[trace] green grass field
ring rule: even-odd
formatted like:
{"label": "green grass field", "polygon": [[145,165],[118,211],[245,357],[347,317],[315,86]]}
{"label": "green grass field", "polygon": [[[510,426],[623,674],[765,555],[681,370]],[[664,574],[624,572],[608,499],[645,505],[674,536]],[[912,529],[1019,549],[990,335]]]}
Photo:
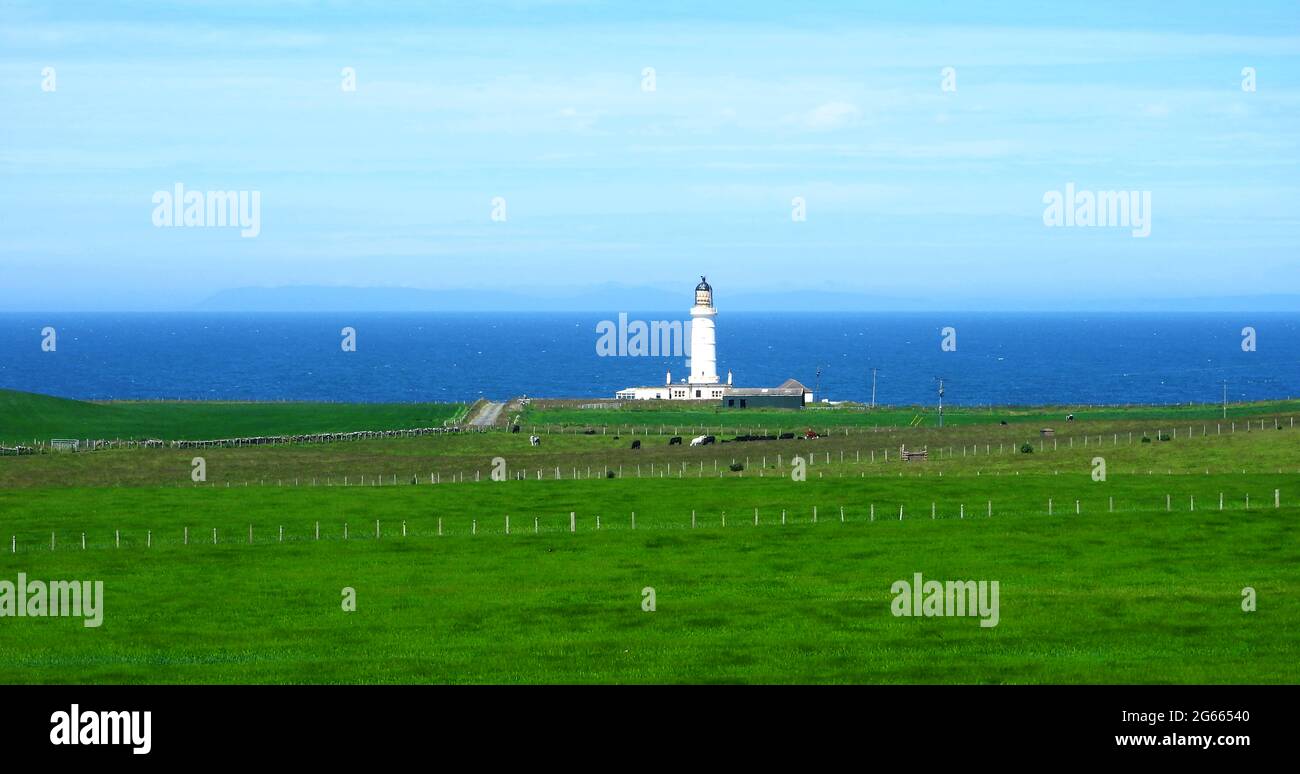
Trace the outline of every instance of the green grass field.
{"label": "green grass field", "polygon": [[437,427],[464,407],[460,404],[428,403],[394,404],[191,402],[127,401],[92,403],[0,389],[0,444],[30,444],[35,438],[47,443],[52,438],[97,439],[196,439],[431,427]]}
{"label": "green grass field", "polygon": [[[811,406],[802,410],[760,409],[728,410],[705,403],[662,401],[639,401],[627,403],[616,409],[580,409],[581,401],[535,401],[519,413],[521,423],[528,426],[603,427],[615,428],[648,427],[657,432],[659,427],[700,428],[762,428],[790,430],[838,428],[937,427],[939,414],[934,406],[882,406],[872,410],[855,404],[839,407]],[[946,406],[944,413],[944,426],[981,425],[1007,423],[1059,425],[1072,412],[1080,421],[1209,421],[1225,418],[1223,407],[1205,403],[1173,406]],[[1226,412],[1228,421],[1264,413],[1300,413],[1300,401],[1287,401],[1229,404]]]}
{"label": "green grass field", "polygon": [[[72,618],[0,618],[0,682],[1050,682],[1295,683],[1300,675],[1300,439],[1289,403],[1233,408],[1229,424],[1176,413],[1058,422],[1056,438],[1039,438],[1033,425],[974,424],[874,432],[867,428],[815,440],[668,447],[665,437],[596,435],[550,434],[532,448],[525,435],[500,432],[317,445],[191,451],[131,449],[0,458],[0,578],[103,580],[106,600],[103,626],[91,630]],[[999,581],[1000,623],[983,629],[973,617],[895,618],[890,586],[920,571],[927,579]],[[930,447],[930,462],[899,463],[900,445]],[[191,457],[205,455],[209,480],[191,481]],[[512,480],[489,480],[495,457],[503,459]],[[793,456],[812,460],[802,481],[791,477]],[[345,586],[356,590],[356,612],[340,608]],[[1241,610],[1245,587],[1256,590],[1258,610]],[[655,589],[656,611],[641,609],[646,587]],[[1096,456],[1106,460],[1106,481],[1093,480]]]}

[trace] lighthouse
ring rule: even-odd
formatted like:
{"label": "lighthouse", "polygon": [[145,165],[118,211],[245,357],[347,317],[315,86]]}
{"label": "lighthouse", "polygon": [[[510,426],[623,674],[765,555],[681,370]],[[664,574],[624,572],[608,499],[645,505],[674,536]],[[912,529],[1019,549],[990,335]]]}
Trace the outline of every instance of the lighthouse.
{"label": "lighthouse", "polygon": [[812,392],[792,378],[778,387],[762,388],[739,387],[734,385],[732,372],[728,369],[725,383],[718,377],[715,329],[716,310],[713,300],[713,289],[702,275],[695,289],[694,303],[690,310],[690,346],[687,375],[674,384],[671,372],[667,373],[661,385],[630,387],[616,393],[617,400],[670,400],[717,401],[718,408],[739,409],[766,407],[798,409],[813,400]]}
{"label": "lighthouse", "polygon": [[713,304],[712,289],[705,277],[701,275],[701,282],[696,286],[694,306],[689,310],[692,319],[691,330],[691,358],[689,383],[693,385],[714,385],[720,383],[716,368],[716,349],[715,326],[716,309]]}

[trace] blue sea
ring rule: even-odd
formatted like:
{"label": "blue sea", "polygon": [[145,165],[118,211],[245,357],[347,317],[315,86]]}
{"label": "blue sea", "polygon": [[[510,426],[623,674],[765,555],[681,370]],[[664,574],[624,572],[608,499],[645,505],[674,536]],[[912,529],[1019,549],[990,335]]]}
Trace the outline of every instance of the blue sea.
{"label": "blue sea", "polygon": [[[237,314],[13,313],[0,315],[0,387],[82,399],[189,399],[389,402],[470,400],[480,397],[610,397],[622,387],[663,384],[665,370],[684,376],[683,358],[597,355],[598,322],[618,319],[615,313],[468,314],[406,313]],[[717,327],[718,373],[731,370],[739,386],[775,386],[791,376],[820,389],[817,398],[868,400],[871,394],[871,368],[878,369],[878,404],[933,403],[938,377],[944,377],[946,402],[963,405],[1061,403],[1089,404],[1219,402],[1226,379],[1230,401],[1300,396],[1300,315],[1283,313],[1167,314],[858,314],[737,313],[719,314]],[[342,352],[340,330],[346,326],[356,329],[356,352]],[[941,329],[956,328],[956,351],[941,351]],[[1256,352],[1242,351],[1243,327],[1256,330]],[[43,328],[56,329],[55,352],[42,351]],[[681,313],[633,316],[645,320],[682,320]]]}

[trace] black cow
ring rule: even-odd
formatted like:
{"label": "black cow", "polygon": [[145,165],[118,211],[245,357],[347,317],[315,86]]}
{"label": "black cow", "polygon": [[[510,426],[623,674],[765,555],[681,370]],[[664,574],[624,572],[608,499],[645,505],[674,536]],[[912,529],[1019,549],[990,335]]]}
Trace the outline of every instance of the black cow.
{"label": "black cow", "polygon": [[641,449],[641,440],[633,440],[631,444],[631,449]]}
{"label": "black cow", "polygon": [[669,445],[681,445],[683,439],[679,436],[675,436],[670,438]]}

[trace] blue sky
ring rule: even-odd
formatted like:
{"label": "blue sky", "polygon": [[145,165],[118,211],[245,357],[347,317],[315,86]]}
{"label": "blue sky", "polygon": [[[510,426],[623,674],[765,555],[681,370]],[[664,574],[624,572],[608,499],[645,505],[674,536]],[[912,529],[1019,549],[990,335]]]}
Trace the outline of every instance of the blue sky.
{"label": "blue sky", "polygon": [[[677,288],[703,272],[728,289],[850,292],[962,302],[1059,294],[1098,299],[1299,293],[1300,9],[1294,2],[1143,4],[945,3],[759,4],[524,2],[452,5],[228,2],[0,4],[0,309],[185,309],[228,287],[295,285],[528,288],[613,283]],[[152,195],[181,181],[190,190],[260,191],[262,233],[250,239],[229,228],[154,228]],[[1133,239],[1129,229],[1045,228],[1043,195],[1073,182],[1078,189],[1150,191],[1151,236]],[[492,198],[505,197],[508,220],[492,222]],[[356,92],[340,89],[344,67],[356,68]],[[791,221],[792,198],[806,201],[807,221]],[[1257,89],[1242,91],[1242,68],[1256,68]],[[944,67],[956,69],[956,92],[940,88]],[[41,90],[45,67],[55,70],[57,90]],[[655,91],[641,88],[646,66],[655,70]]]}

